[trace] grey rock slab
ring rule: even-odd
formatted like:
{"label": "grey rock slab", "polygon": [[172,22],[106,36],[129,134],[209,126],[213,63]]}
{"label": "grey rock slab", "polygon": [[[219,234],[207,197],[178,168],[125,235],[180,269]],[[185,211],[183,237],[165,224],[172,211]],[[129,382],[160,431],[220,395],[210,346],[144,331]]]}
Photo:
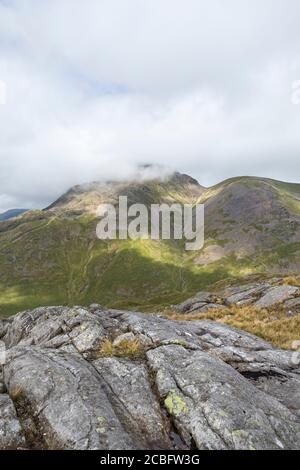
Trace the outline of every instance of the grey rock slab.
{"label": "grey rock slab", "polygon": [[242,348],[229,345],[225,346],[222,346],[212,352],[214,356],[218,357],[241,371],[261,370],[261,372],[272,370],[290,371],[292,372],[298,367],[293,361],[293,352],[289,351],[272,349],[259,350]]}
{"label": "grey rock slab", "polygon": [[256,300],[258,295],[265,291],[265,287],[260,286],[256,286],[244,291],[237,293],[234,294],[226,298],[225,303],[230,306],[233,305],[243,305],[246,303],[250,303]]}
{"label": "grey rock slab", "polygon": [[195,304],[199,304],[200,303],[201,305],[205,304],[205,302],[201,302],[195,297],[190,299],[189,299],[174,307],[175,311],[179,312],[180,313],[185,313],[192,309]]}
{"label": "grey rock slab", "polygon": [[135,442],[140,442],[140,446],[149,449],[170,449],[171,445],[165,420],[162,415],[161,411],[157,398],[153,392],[151,386],[151,379],[149,375],[147,367],[143,364],[124,359],[114,358],[102,358],[92,362],[107,385],[107,394],[111,402],[113,402],[121,421],[126,423],[126,429],[130,429],[134,436]]}
{"label": "grey rock slab", "polygon": [[296,297],[296,298],[288,300],[285,302],[284,303],[284,307],[287,309],[291,309],[293,311],[300,312],[300,297]]}
{"label": "grey rock slab", "polygon": [[198,302],[196,301],[195,303],[191,304],[190,308],[186,310],[183,312],[181,313],[191,314],[198,311],[202,308],[206,306],[208,304],[203,302]]}
{"label": "grey rock slab", "polygon": [[161,347],[147,353],[148,359],[151,366],[156,372],[156,382],[159,393],[182,438],[190,445],[194,441],[198,449],[297,449],[300,445],[300,422],[294,414],[273,397],[268,396],[253,385],[245,378],[231,367],[223,362],[200,351],[188,351],[181,346],[172,345]]}
{"label": "grey rock slab", "polygon": [[117,336],[113,342],[113,345],[116,346],[117,346],[124,341],[134,341],[136,338],[136,336],[131,332],[127,333],[125,333],[121,335]]}
{"label": "grey rock slab", "polygon": [[45,350],[36,347],[26,348],[17,347],[10,351],[4,370],[4,379],[9,393],[13,395],[18,391],[17,409],[22,417],[25,433],[29,436],[35,436],[38,447],[56,449],[131,449],[135,447],[130,437],[119,421],[104,391],[100,376],[94,368],[81,357],[56,350]]}
{"label": "grey rock slab", "polygon": [[273,349],[272,345],[266,341],[252,334],[234,327],[213,321],[209,320],[200,320],[196,321],[190,322],[190,328],[193,333],[197,335],[200,341],[204,341],[207,334],[219,339],[221,345],[230,347],[234,346],[243,350],[266,350],[268,351]]}
{"label": "grey rock slab", "polygon": [[297,293],[299,290],[298,288],[293,286],[284,285],[282,286],[278,286],[270,288],[261,299],[258,300],[254,305],[261,308],[271,307],[272,306],[283,302]]}
{"label": "grey rock slab", "polygon": [[20,448],[25,448],[26,444],[22,428],[18,419],[15,408],[13,402],[7,394],[0,394],[0,450],[12,450]]}
{"label": "grey rock slab", "polygon": [[195,296],[198,301],[206,302],[210,302],[216,297],[213,293],[201,291],[197,293],[196,296]]}
{"label": "grey rock slab", "polygon": [[[55,336],[60,328],[60,322],[56,323],[56,317],[60,318],[60,317],[66,310],[62,307],[49,307],[47,308],[38,308],[32,311],[28,311],[22,312],[14,316],[12,322],[7,329],[6,333],[2,339],[8,348],[12,347],[22,342],[30,343],[47,341],[49,339]],[[53,322],[55,323],[55,327],[53,327]]]}
{"label": "grey rock slab", "polygon": [[[5,323],[2,338],[8,352],[4,372],[5,387],[13,399],[19,421],[24,431],[27,447],[58,449],[122,449],[173,448],[169,438],[174,430],[188,447],[202,449],[299,448],[299,386],[300,370],[294,359],[295,352],[276,349],[269,343],[251,334],[233,327],[209,320],[174,321],[158,315],[109,309],[94,305],[91,309],[78,307],[56,307],[36,309],[18,314]],[[147,352],[147,358],[135,360],[125,357],[97,358],[98,349],[104,337],[117,342],[125,338],[140,340]]]}
{"label": "grey rock slab", "polygon": [[[189,347],[200,348],[201,346],[198,336],[193,333],[191,322],[173,322],[165,318],[156,315],[128,312],[121,311],[123,312],[118,312],[119,329],[121,329],[125,332],[131,332],[135,335],[144,339],[148,338],[148,347],[155,347],[158,345],[166,343],[179,343],[183,341],[189,345]],[[109,311],[105,317],[116,314],[116,311]],[[183,329],[180,323],[184,325]],[[113,334],[114,330],[110,332]]]}
{"label": "grey rock slab", "polygon": [[2,339],[6,343],[7,347],[12,347],[16,345],[26,346],[31,344],[49,347],[59,347],[67,343],[72,342],[79,352],[84,352],[96,349],[105,336],[105,332],[99,321],[98,316],[87,310],[79,307],[70,308],[56,307],[40,308],[36,309],[31,312],[24,312],[15,316],[13,321]]}
{"label": "grey rock slab", "polygon": [[203,306],[199,309],[199,313],[204,313],[209,311],[210,310],[214,310],[223,309],[224,307],[224,306],[219,304],[213,303],[209,303]]}
{"label": "grey rock slab", "polygon": [[195,304],[203,304],[212,302],[215,297],[215,296],[210,293],[201,291],[195,295],[195,297],[189,299],[176,306],[175,309],[177,311],[183,313],[187,312],[194,307]]}
{"label": "grey rock slab", "polygon": [[248,292],[250,291],[254,292],[256,291],[260,292],[261,290],[265,290],[273,285],[272,284],[271,282],[261,282],[259,283],[253,283],[228,287],[224,289],[221,293],[223,296],[227,298],[234,295],[240,295],[238,294],[244,295]]}
{"label": "grey rock slab", "polygon": [[269,395],[274,397],[300,419],[300,376],[294,374],[282,373],[281,371],[271,370],[265,373],[260,369],[255,372],[245,373],[245,376],[258,388]]}
{"label": "grey rock slab", "polygon": [[6,321],[4,321],[0,320],[0,341],[5,334],[6,334],[7,330],[9,327],[10,322]]}
{"label": "grey rock slab", "polygon": [[106,335],[105,331],[101,325],[94,321],[89,321],[85,322],[81,322],[80,326],[76,326],[69,335],[73,344],[77,351],[81,353],[94,351],[100,348],[101,342],[105,339]]}

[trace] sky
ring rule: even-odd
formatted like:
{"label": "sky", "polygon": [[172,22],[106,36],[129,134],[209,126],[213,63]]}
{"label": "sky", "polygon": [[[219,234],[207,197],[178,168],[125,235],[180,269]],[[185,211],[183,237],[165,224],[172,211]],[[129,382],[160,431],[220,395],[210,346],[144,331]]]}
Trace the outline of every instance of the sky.
{"label": "sky", "polygon": [[159,164],[191,175],[206,187],[233,176],[256,175],[300,183],[300,83],[300,0],[151,0],[0,0],[0,212],[14,207],[39,208],[46,206],[73,185],[89,181],[127,178],[135,172],[137,165],[146,163]]}

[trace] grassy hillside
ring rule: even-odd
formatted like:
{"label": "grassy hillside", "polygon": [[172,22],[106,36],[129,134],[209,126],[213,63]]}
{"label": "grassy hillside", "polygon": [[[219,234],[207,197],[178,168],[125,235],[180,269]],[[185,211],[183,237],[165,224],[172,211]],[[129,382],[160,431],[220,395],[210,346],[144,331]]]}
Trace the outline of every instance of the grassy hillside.
{"label": "grassy hillside", "polygon": [[[41,305],[101,303],[112,307],[151,310],[179,302],[219,280],[259,273],[297,271],[300,267],[300,235],[299,204],[300,186],[254,178],[240,178],[227,181],[206,190],[185,175],[177,175],[172,180],[164,183],[157,182],[127,183],[105,186],[97,184],[73,188],[47,210],[28,212],[19,218],[0,223],[0,315],[6,316],[21,310]],[[119,194],[127,195],[130,202],[143,202],[149,205],[154,202],[189,202],[204,201],[206,208],[206,242],[202,252],[184,252],[183,242],[142,240],[130,241],[99,241],[95,235],[97,220],[93,214],[100,201],[116,201]]]}
{"label": "grassy hillside", "polygon": [[33,221],[30,217],[37,217],[34,213],[18,224],[0,234],[1,244],[0,258],[1,268],[0,282],[1,290],[0,312],[2,315],[41,305],[66,304],[87,304],[97,302],[116,307],[141,307],[148,309],[158,305],[164,305],[181,300],[190,293],[228,274],[225,269],[215,270],[211,268],[204,269],[194,266],[189,257],[175,242],[165,242],[146,240],[105,242],[95,238],[95,231],[97,220],[90,217],[81,217],[75,220],[70,220],[42,214],[38,220]]}

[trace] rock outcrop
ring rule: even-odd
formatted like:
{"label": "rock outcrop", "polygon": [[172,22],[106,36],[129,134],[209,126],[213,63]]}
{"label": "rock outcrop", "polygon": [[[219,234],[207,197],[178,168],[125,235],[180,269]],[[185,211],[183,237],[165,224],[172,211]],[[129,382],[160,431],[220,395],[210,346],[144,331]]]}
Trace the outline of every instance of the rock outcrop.
{"label": "rock outcrop", "polygon": [[104,309],[96,304],[88,308],[42,308],[21,313],[6,321],[0,322],[0,340],[6,345],[6,357],[3,361],[3,384],[0,395],[0,448],[67,449],[300,449],[300,362],[293,352],[276,349],[266,342],[248,333],[211,321],[172,321],[162,316]]}
{"label": "rock outcrop", "polygon": [[[266,281],[228,287],[217,290],[213,293],[209,292],[200,292],[193,297],[174,307],[174,311],[185,314],[193,314],[204,313],[209,310],[233,306],[239,307],[249,305],[260,308],[269,308],[280,305],[281,308],[285,309],[288,315],[300,313],[300,287],[286,284],[279,284],[285,280],[278,278],[274,278]],[[298,277],[299,286],[300,284],[300,278]]]}

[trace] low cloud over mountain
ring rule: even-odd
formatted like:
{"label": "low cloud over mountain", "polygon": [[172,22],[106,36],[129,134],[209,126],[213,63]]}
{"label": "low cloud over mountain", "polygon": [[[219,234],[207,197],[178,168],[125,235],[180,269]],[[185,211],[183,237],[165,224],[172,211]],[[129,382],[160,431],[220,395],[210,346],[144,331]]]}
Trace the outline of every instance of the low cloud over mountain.
{"label": "low cloud over mountain", "polygon": [[233,0],[223,3],[215,0],[208,2],[171,0],[144,2],[136,0],[89,0],[89,8],[80,0],[14,1],[0,3],[0,80],[6,83],[7,94],[6,105],[0,105],[0,210],[16,207],[42,207],[48,205],[67,188],[79,182],[130,177],[140,162],[161,163],[194,175],[205,186],[235,175],[247,174],[271,177],[282,180],[299,182],[299,144],[300,107],[291,104],[292,83],[300,78],[299,40],[300,32],[298,21],[300,9],[298,0],[289,0],[288,9],[284,0],[242,2]]}

